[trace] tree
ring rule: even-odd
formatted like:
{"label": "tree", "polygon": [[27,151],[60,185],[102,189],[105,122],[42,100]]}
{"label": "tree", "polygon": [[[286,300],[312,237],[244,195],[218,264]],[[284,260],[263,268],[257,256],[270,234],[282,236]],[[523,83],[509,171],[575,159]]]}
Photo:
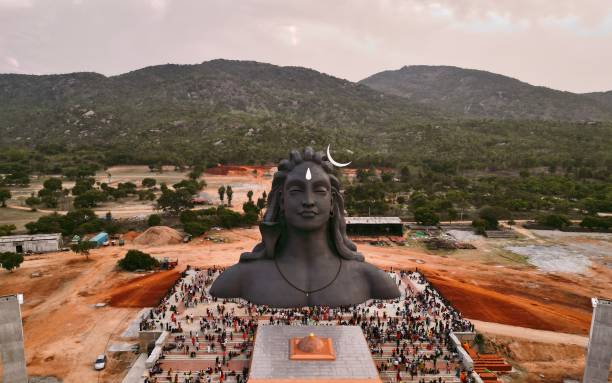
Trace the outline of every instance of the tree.
{"label": "tree", "polygon": [[37,221],[25,224],[26,228],[30,234],[51,233],[56,233],[60,232],[65,235],[73,234],[63,231],[62,226],[64,221],[64,217],[56,213],[40,217]]}
{"label": "tree", "polygon": [[404,183],[405,183],[409,182],[411,178],[411,174],[410,170],[408,166],[405,166],[401,168],[400,173],[400,181]]}
{"label": "tree", "polygon": [[485,221],[486,225],[486,230],[497,230],[499,225],[499,220],[505,218],[510,218],[510,212],[506,209],[501,207],[493,206],[485,206],[479,210],[478,216]]}
{"label": "tree", "polygon": [[387,183],[392,181],[394,177],[394,174],[391,172],[387,172],[383,171],[382,173],[381,171],[381,178],[382,182]]}
{"label": "tree", "polygon": [[85,178],[83,179],[78,179],[75,184],[75,185],[72,189],[72,194],[75,196],[82,194],[92,189],[94,184],[95,184],[95,179],[93,178]]}
{"label": "tree", "polygon": [[449,223],[453,223],[451,222],[457,220],[458,216],[458,211],[453,208],[449,208],[451,209],[448,209],[447,213],[449,221]]}
{"label": "tree", "polygon": [[147,223],[149,227],[154,226],[159,226],[161,223],[161,216],[157,214],[151,214],[148,218],[148,219]]}
{"label": "tree", "polygon": [[50,191],[60,191],[62,188],[62,180],[59,178],[53,177],[44,181],[43,186],[46,189]]}
{"label": "tree", "polygon": [[258,198],[256,205],[260,212],[261,213],[266,206],[266,200],[262,197],[260,198]]}
{"label": "tree", "polygon": [[159,261],[148,254],[137,250],[128,250],[124,258],[118,261],[118,266],[122,269],[126,271],[145,270],[150,270],[159,267]]}
{"label": "tree", "polygon": [[580,224],[581,227],[588,228],[592,230],[595,229],[609,230],[612,226],[612,217],[585,216]]}
{"label": "tree", "polygon": [[6,200],[10,199],[12,195],[11,194],[10,190],[9,190],[5,188],[0,188],[0,199],[1,207],[6,207]]}
{"label": "tree", "polygon": [[191,180],[192,179],[188,180],[183,180],[178,183],[174,184],[173,186],[175,190],[184,189],[188,190],[191,195],[193,195],[197,193],[205,186],[205,182],[203,181]]}
{"label": "tree", "polygon": [[155,186],[157,182],[156,179],[148,177],[145,177],[141,182],[142,186],[147,188],[151,188]]}
{"label": "tree", "polygon": [[485,234],[487,227],[487,222],[483,219],[479,218],[472,220],[472,225],[474,228],[476,234],[483,235]]}
{"label": "tree", "polygon": [[220,197],[221,202],[223,202],[224,198],[224,196],[226,189],[224,185],[221,185],[218,189],[219,199]]}
{"label": "tree", "polygon": [[200,178],[204,171],[204,167],[201,165],[194,165],[190,173],[188,175],[189,178],[193,180],[196,180]]}
{"label": "tree", "polygon": [[51,195],[46,195],[41,198],[41,201],[46,207],[51,208],[57,208],[58,204],[58,199]]}
{"label": "tree", "polygon": [[474,338],[474,342],[476,345],[478,349],[479,353],[483,353],[484,345],[485,342],[484,337],[481,333],[477,333]]}
{"label": "tree", "polygon": [[439,223],[439,217],[433,212],[430,209],[422,207],[415,210],[414,217],[416,222],[421,225],[434,226]]}
{"label": "tree", "polygon": [[172,190],[168,189],[163,191],[157,202],[158,208],[165,211],[170,211],[178,214],[183,210],[193,207],[192,195],[188,190],[184,189]]}
{"label": "tree", "polygon": [[2,267],[10,272],[14,269],[20,267],[21,263],[25,260],[23,254],[21,254],[10,252],[5,252],[0,254],[0,263]]}
{"label": "tree", "polygon": [[2,224],[4,225],[0,225],[0,236],[7,236],[12,235],[13,231],[17,230],[16,229],[16,226],[13,224]]}
{"label": "tree", "polygon": [[248,202],[252,202],[252,198],[254,193],[253,192],[252,190],[249,190],[247,193]]}
{"label": "tree", "polygon": [[36,211],[36,206],[40,204],[41,204],[42,200],[37,197],[33,194],[25,200],[25,204],[29,206],[32,211]]}
{"label": "tree", "polygon": [[97,206],[98,202],[103,202],[107,200],[107,195],[105,192],[95,189],[91,189],[77,196],[74,200],[74,205],[76,209],[83,208],[89,208]]}
{"label": "tree", "polygon": [[228,185],[226,189],[226,193],[228,202],[228,205],[231,206],[232,197],[233,195],[233,191],[231,187],[231,185]]}
{"label": "tree", "polygon": [[71,245],[71,250],[76,253],[78,254],[85,255],[85,256],[88,261],[89,257],[89,253],[90,254],[89,250],[95,247],[95,244],[88,241],[81,241],[76,244]]}
{"label": "tree", "polygon": [[549,214],[545,215],[540,215],[536,218],[536,222],[541,225],[554,228],[559,230],[563,228],[571,225],[571,221],[565,216],[557,214]]}
{"label": "tree", "polygon": [[260,210],[255,204],[253,201],[248,201],[243,204],[244,217],[243,215],[243,221],[245,224],[252,225],[256,223],[259,216]]}
{"label": "tree", "polygon": [[415,210],[422,207],[426,207],[428,203],[428,199],[427,195],[422,192],[415,192],[411,194],[410,198],[410,202],[412,206]]}
{"label": "tree", "polygon": [[137,192],[138,196],[138,199],[142,201],[148,200],[151,201],[155,200],[155,196],[156,197],[154,192],[150,190],[141,190]]}

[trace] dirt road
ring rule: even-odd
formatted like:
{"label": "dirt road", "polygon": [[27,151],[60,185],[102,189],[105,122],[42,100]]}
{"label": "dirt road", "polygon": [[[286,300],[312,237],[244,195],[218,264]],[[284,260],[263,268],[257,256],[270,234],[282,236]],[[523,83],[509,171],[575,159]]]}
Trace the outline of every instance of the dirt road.
{"label": "dirt road", "polygon": [[522,339],[540,343],[573,345],[587,348],[588,338],[589,337],[572,334],[534,329],[516,326],[507,325],[470,319],[475,326],[477,331],[489,334],[500,335],[518,339]]}

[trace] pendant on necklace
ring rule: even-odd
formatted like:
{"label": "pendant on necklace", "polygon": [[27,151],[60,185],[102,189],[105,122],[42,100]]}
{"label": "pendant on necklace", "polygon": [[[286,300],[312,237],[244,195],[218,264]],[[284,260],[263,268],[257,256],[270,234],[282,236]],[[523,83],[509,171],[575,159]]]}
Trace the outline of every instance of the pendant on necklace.
{"label": "pendant on necklace", "polygon": [[309,295],[309,293],[305,293],[306,297],[310,296]]}

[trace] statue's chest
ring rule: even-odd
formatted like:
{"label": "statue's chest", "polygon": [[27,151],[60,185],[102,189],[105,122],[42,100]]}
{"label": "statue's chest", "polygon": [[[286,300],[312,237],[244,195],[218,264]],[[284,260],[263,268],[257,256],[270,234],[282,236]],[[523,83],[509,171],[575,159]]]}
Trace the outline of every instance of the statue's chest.
{"label": "statue's chest", "polygon": [[273,263],[271,267],[266,267],[256,273],[260,275],[265,275],[265,278],[256,278],[257,282],[249,285],[246,296],[253,303],[265,303],[273,307],[328,306],[349,305],[361,302],[367,298],[369,290],[361,275],[350,267],[344,267],[333,274],[327,273],[316,274],[310,273],[295,273],[291,275],[286,275],[280,272]]}

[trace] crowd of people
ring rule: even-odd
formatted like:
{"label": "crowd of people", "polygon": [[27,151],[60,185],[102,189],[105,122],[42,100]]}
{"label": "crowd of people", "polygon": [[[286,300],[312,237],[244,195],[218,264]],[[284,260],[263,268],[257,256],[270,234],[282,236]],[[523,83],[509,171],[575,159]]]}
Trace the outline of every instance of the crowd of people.
{"label": "crowd of people", "polygon": [[[402,293],[400,298],[390,302],[370,301],[356,306],[336,308],[320,307],[306,307],[299,309],[276,309],[261,305],[255,305],[239,299],[216,299],[208,294],[209,287],[222,270],[215,268],[201,270],[188,268],[162,301],[141,323],[141,330],[165,330],[171,333],[162,350],[160,358],[155,367],[149,370],[150,376],[145,382],[180,382],[193,383],[234,381],[240,383],[248,380],[248,362],[252,355],[255,334],[259,325],[356,325],[362,328],[383,381],[449,382],[457,382],[464,377],[456,351],[449,337],[450,331],[473,331],[473,325],[462,317],[418,271],[389,271],[389,276],[396,281]],[[197,360],[201,369],[178,369],[181,360]]]}

